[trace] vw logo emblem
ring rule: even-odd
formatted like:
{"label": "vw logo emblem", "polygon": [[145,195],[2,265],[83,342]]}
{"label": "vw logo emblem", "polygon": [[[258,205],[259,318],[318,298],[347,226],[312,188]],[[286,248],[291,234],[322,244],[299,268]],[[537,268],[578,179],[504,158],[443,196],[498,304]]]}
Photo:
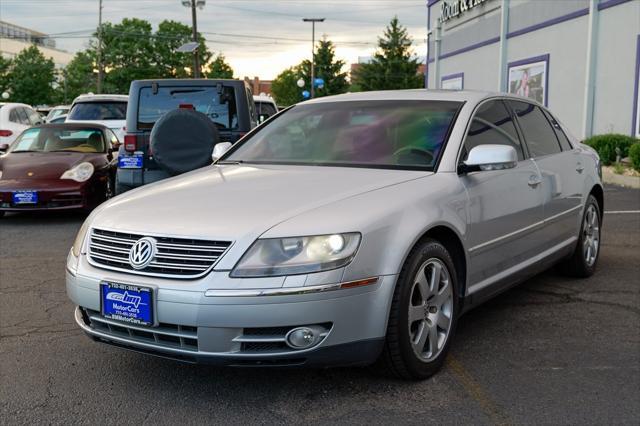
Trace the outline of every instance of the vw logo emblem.
{"label": "vw logo emblem", "polygon": [[138,240],[131,248],[129,252],[129,262],[134,269],[138,270],[146,268],[154,258],[156,253],[156,245],[157,241],[153,238],[149,237],[145,237]]}

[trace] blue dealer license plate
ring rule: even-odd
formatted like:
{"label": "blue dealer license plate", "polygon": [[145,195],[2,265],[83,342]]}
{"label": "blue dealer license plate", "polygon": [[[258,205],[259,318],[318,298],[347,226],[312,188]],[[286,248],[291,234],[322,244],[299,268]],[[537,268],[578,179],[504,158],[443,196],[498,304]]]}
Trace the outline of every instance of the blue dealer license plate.
{"label": "blue dealer license plate", "polygon": [[137,152],[132,155],[120,155],[118,158],[118,168],[125,169],[138,169],[143,167],[143,154]]}
{"label": "blue dealer license plate", "polygon": [[38,204],[38,195],[37,191],[16,191],[12,193],[12,201],[14,205],[33,204]]}
{"label": "blue dealer license plate", "polygon": [[107,318],[139,325],[153,325],[153,290],[150,288],[124,284],[102,282],[101,285],[101,295],[102,315]]}

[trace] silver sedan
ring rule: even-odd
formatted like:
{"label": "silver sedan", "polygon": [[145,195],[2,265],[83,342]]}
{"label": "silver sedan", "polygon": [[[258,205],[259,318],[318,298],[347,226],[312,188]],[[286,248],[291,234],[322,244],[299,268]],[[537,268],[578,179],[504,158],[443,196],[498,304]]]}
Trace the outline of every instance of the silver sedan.
{"label": "silver sedan", "polygon": [[215,164],[117,196],[94,211],[83,225],[67,258],[67,294],[77,306],[75,317],[79,327],[96,340],[132,350],[185,361],[243,366],[362,365],[376,362],[402,378],[425,378],[438,371],[447,354],[461,313],[556,263],[568,274],[585,278],[594,273],[599,256],[603,203],[599,158],[591,149],[577,142],[551,112],[530,100],[493,93],[413,90],[348,94],[308,101],[281,112],[231,147],[220,143],[214,151]]}

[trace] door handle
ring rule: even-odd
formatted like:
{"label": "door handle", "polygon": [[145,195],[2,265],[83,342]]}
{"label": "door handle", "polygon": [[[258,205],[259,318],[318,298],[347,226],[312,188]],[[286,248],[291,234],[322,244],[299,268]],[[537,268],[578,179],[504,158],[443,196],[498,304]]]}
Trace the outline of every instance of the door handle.
{"label": "door handle", "polygon": [[534,188],[538,186],[541,182],[541,181],[537,176],[533,175],[529,178],[528,185],[532,188]]}
{"label": "door handle", "polygon": [[581,163],[577,163],[576,170],[578,173],[582,173],[584,169],[584,168]]}

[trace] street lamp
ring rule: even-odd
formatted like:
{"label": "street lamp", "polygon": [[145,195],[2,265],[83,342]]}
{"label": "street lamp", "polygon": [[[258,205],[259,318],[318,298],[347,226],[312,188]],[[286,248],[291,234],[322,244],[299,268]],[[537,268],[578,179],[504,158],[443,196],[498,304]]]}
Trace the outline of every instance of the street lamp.
{"label": "street lamp", "polygon": [[[186,7],[190,7],[192,16],[193,42],[198,43],[197,30],[197,20],[196,7],[202,10],[205,5],[206,0],[181,0],[181,4]],[[193,69],[194,78],[200,78],[199,52],[198,52],[197,48],[192,50],[194,58],[194,71]]]}
{"label": "street lamp", "polygon": [[311,68],[311,84],[310,97],[313,98],[314,96],[314,88],[315,76],[314,65],[315,43],[315,22],[324,22],[326,18],[303,18],[303,22],[312,22],[312,45]]}

